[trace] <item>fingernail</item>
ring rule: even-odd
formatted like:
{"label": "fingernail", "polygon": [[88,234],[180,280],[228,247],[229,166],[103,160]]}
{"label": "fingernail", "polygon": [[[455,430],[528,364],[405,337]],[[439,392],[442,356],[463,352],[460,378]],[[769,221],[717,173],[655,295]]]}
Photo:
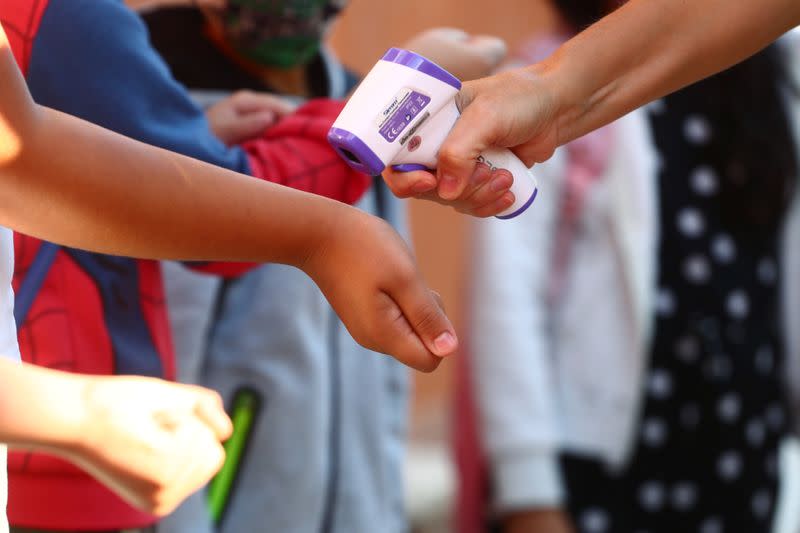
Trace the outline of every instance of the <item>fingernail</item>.
{"label": "fingernail", "polygon": [[490,189],[494,192],[498,192],[509,189],[513,182],[513,178],[507,174],[501,174],[493,179],[490,185]]}
{"label": "fingernail", "polygon": [[448,175],[443,175],[440,181],[439,188],[439,193],[442,198],[446,200],[451,200],[456,198],[457,194],[458,181],[455,177]]}
{"label": "fingernail", "polygon": [[412,192],[416,194],[420,194],[424,193],[429,192],[436,188],[436,183],[432,181],[421,181],[414,183],[411,187]]}
{"label": "fingernail", "polygon": [[437,337],[434,342],[435,353],[440,356],[444,356],[449,354],[454,351],[457,345],[457,341],[454,335],[449,332],[444,332]]}

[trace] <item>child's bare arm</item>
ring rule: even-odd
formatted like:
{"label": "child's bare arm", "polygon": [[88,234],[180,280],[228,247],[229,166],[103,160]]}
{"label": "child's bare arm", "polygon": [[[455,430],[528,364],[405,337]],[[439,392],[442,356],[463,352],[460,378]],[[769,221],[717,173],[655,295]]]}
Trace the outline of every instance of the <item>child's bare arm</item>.
{"label": "child's bare arm", "polygon": [[37,237],[93,251],[129,256],[191,260],[226,260],[285,263],[303,269],[318,283],[356,339],[369,348],[392,355],[418,369],[433,370],[438,364],[440,356],[452,353],[457,345],[453,328],[420,277],[410,253],[393,231],[381,221],[337,202],[267,183],[131,140],[56,111],[36,106],[31,100],[5,41],[0,43],[0,208],[0,224]]}
{"label": "child's bare arm", "polygon": [[229,436],[232,427],[217,393],[198,387],[173,384],[154,379],[137,377],[93,377],[50,370],[0,358],[0,440],[20,449],[36,449],[63,457],[86,469],[135,506],[154,514],[166,514],[186,496],[202,487],[221,465],[225,454],[219,442]]}

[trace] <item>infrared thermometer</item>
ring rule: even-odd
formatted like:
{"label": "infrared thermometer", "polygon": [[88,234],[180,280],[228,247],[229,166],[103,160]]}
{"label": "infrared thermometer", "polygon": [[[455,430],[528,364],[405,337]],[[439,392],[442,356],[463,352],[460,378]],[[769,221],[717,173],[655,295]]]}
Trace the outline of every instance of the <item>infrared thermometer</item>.
{"label": "infrared thermometer", "polygon": [[[379,175],[388,164],[398,171],[436,169],[439,148],[460,116],[454,98],[461,88],[461,81],[436,64],[417,54],[403,49],[391,48],[362,81],[329,131],[328,141],[352,168],[371,175]],[[483,152],[478,160],[495,169],[507,169],[513,176],[511,191],[515,197],[514,204],[496,216],[502,219],[514,218],[524,212],[533,202],[537,193],[537,183],[530,171],[509,149],[491,149]]]}

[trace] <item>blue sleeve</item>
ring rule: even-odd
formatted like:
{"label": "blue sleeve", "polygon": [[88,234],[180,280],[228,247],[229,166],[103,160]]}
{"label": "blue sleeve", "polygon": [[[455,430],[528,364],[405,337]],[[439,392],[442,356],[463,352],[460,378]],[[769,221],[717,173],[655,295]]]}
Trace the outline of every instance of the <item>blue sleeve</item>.
{"label": "blue sleeve", "polygon": [[191,101],[186,89],[173,78],[167,66],[150,44],[146,27],[137,14],[128,9],[121,0],[51,0],[42,20],[33,49],[28,76],[29,89],[37,103],[70,114],[132,138],[239,172],[251,174],[245,151],[238,148],[229,148],[214,136],[201,109]]}

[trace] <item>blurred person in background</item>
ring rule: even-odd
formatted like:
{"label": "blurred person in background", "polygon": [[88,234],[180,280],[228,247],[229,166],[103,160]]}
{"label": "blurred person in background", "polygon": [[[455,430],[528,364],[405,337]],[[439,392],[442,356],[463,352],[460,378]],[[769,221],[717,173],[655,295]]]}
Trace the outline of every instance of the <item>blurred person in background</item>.
{"label": "blurred person in background", "polygon": [[[534,168],[544,191],[534,207],[515,221],[477,221],[471,339],[471,378],[475,388],[480,435],[489,464],[491,513],[497,531],[508,533],[770,532],[779,488],[778,448],[800,419],[800,341],[796,326],[800,316],[800,213],[796,190],[800,118],[796,80],[790,79],[783,48],[774,45],[740,65],[658,101],[559,149],[551,160]],[[531,42],[522,52],[528,64],[539,60],[569,36],[595,21],[619,2],[555,0],[564,22],[561,33]]]}
{"label": "blurred person in background", "polygon": [[[265,265],[239,279],[221,280],[191,274],[179,265],[167,264],[165,268],[168,300],[182,381],[207,384],[221,393],[236,421],[236,433],[247,445],[228,452],[227,477],[221,476],[210,486],[208,510],[201,496],[193,499],[159,525],[159,533],[199,533],[215,527],[222,532],[257,531],[266,526],[284,532],[333,531],[345,533],[406,532],[403,471],[409,382],[406,369],[380,354],[371,353],[356,344],[316,286],[303,274],[279,265]],[[295,103],[318,97],[345,98],[358,81],[324,44],[326,31],[346,2],[323,0],[281,0],[270,2],[230,1],[224,9],[164,9],[145,15],[153,42],[178,80],[189,87],[198,103],[212,104],[208,111],[214,124],[215,101],[233,93],[235,98],[261,91],[283,96]],[[439,29],[417,35],[405,46],[436,61],[465,80],[488,74],[504,57],[505,47],[498,39],[473,37],[455,29]],[[405,208],[378,176],[357,206],[386,220],[406,236]],[[244,140],[230,137],[222,128],[217,134],[228,143]],[[248,117],[247,108],[229,123]],[[316,179],[327,179],[324,166]]]}

